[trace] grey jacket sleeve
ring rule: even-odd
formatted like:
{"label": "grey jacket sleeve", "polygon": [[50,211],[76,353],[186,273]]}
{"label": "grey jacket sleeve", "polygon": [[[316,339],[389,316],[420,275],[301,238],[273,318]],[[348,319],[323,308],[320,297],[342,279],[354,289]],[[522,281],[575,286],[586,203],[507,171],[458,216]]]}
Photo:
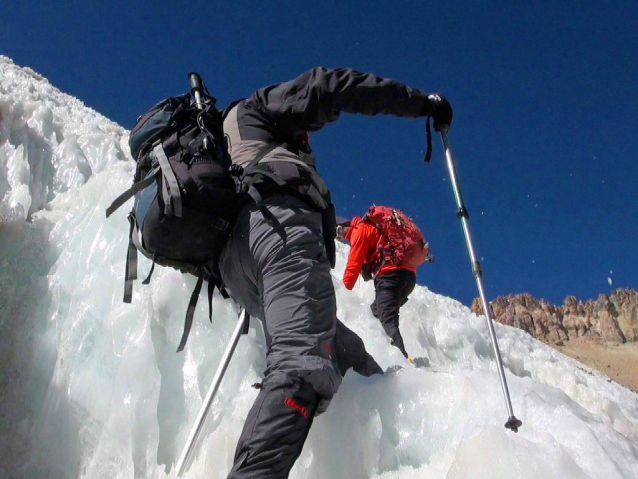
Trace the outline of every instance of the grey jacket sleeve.
{"label": "grey jacket sleeve", "polygon": [[384,114],[414,118],[431,115],[431,107],[426,93],[394,80],[382,78],[370,73],[363,73],[350,69],[327,69],[323,67],[315,67],[293,80],[263,88],[254,93],[248,102],[255,102],[257,107],[279,124],[301,130],[314,131],[321,129],[326,123],[337,120],[341,112],[356,113],[369,115]]}

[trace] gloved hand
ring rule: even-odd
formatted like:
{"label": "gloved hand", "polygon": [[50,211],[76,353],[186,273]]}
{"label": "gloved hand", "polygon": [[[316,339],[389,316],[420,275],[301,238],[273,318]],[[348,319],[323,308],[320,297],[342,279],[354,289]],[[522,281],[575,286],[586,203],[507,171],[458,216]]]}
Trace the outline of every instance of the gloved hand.
{"label": "gloved hand", "polygon": [[449,127],[451,124],[453,116],[453,111],[450,103],[441,93],[435,93],[428,96],[428,100],[430,101],[431,113],[434,128],[437,132],[442,130],[443,126],[447,125]]}
{"label": "gloved hand", "polygon": [[361,270],[360,274],[364,281],[369,281],[373,279],[373,273],[374,265],[370,263],[364,263]]}

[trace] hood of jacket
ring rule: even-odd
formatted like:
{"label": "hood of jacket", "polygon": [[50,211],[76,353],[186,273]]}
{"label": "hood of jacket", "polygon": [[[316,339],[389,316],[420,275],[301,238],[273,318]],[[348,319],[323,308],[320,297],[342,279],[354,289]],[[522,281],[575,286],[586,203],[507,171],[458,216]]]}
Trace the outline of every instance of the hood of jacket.
{"label": "hood of jacket", "polygon": [[345,239],[350,240],[350,239],[352,235],[353,228],[355,228],[363,221],[362,217],[356,216],[354,216],[351,220],[348,227],[347,231],[344,237]]}

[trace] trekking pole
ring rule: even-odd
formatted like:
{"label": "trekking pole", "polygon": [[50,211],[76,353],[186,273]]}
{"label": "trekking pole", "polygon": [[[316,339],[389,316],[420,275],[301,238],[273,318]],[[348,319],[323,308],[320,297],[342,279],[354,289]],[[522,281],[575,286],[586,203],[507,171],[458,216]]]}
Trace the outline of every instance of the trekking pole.
{"label": "trekking pole", "polygon": [[207,393],[194,424],[189,434],[186,444],[178,461],[176,467],[178,476],[182,475],[191,455],[194,450],[197,439],[201,431],[213,400],[228,366],[232,355],[236,347],[242,333],[245,332],[245,327],[249,317],[243,308],[239,314],[239,318],[231,339],[222,357],[221,362],[216,372],[211,385]]}
{"label": "trekking pole", "polygon": [[204,100],[203,95],[203,83],[201,77],[198,73],[194,72],[189,72],[187,75],[191,84],[191,93],[195,99],[196,105],[199,110],[204,110],[205,108]]}
{"label": "trekking pole", "polygon": [[[189,72],[187,75],[191,85],[191,94],[195,101],[196,107],[200,112],[197,117],[197,122],[201,131],[208,131],[205,124],[204,117],[206,111],[206,107],[204,93],[204,85],[201,76],[195,72]],[[206,136],[203,140],[203,144],[204,150],[208,150],[209,144],[209,138]]]}
{"label": "trekking pole", "polygon": [[515,433],[522,426],[522,422],[516,418],[513,411],[501,357],[494,328],[491,312],[491,308],[486,298],[482,281],[482,270],[475,254],[468,223],[469,219],[469,214],[464,204],[459,184],[451,149],[447,135],[449,126],[443,125],[439,132],[442,140],[445,152],[446,160],[454,194],[458,208],[457,212],[457,216],[461,221],[470,258],[472,265],[472,271],[475,278],[481,299],[487,322],[498,368],[499,375],[509,417],[504,427],[510,429]]}

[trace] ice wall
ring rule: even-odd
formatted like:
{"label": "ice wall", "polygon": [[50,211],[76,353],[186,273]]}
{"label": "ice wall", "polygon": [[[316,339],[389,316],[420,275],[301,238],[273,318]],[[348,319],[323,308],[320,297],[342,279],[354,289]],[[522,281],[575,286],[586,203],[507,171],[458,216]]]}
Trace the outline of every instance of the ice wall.
{"label": "ice wall", "polygon": [[[121,302],[128,227],[125,207],[107,221],[103,211],[131,182],[133,166],[129,156],[126,131],[58,90],[31,69],[18,67],[5,57],[0,57],[0,352],[2,404],[0,416],[0,477],[54,478],[161,478],[174,476],[175,464],[235,323],[235,307],[215,296],[213,325],[207,322],[206,301],[200,301],[189,343],[184,353],[175,353],[194,279],[164,268],[157,269],[149,286],[136,285],[132,306]],[[430,359],[430,369],[406,369],[383,377],[363,378],[350,371],[327,413],[317,418],[302,454],[290,477],[298,479],[518,478],[638,478],[638,396],[517,330],[496,325],[515,413],[525,424],[517,435],[502,428],[507,417],[484,318],[477,317],[459,303],[418,286],[402,313],[402,329],[408,351]],[[242,338],[209,417],[197,455],[185,478],[224,478],[229,470],[242,423],[257,393],[250,385],[259,381],[264,368],[264,342],[260,328],[253,322],[249,335]],[[370,283],[359,283],[351,293],[339,283],[348,248],[339,245],[335,282],[340,318],[364,339],[368,348],[383,367],[405,363],[368,310],[374,292]],[[141,274],[151,265],[142,259]]]}

